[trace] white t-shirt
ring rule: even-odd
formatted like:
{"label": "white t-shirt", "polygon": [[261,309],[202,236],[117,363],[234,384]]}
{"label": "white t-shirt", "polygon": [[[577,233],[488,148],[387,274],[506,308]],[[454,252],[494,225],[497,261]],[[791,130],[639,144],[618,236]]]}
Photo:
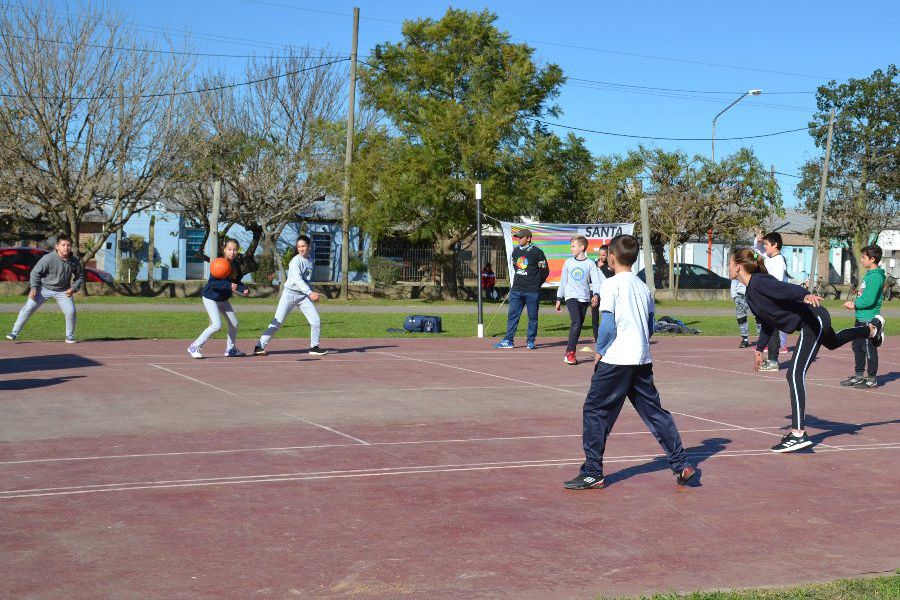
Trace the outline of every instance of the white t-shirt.
{"label": "white t-shirt", "polygon": [[606,311],[613,313],[615,319],[616,337],[602,358],[602,362],[617,365],[636,365],[652,363],[649,344],[651,333],[649,329],[649,314],[656,311],[647,285],[631,272],[623,272],[609,278],[603,283],[599,308],[601,312]]}

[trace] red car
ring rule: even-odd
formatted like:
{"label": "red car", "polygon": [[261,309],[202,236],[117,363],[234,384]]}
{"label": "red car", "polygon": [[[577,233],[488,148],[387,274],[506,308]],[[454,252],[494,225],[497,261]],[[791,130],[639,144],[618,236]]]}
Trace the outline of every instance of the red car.
{"label": "red car", "polygon": [[[2,247],[0,251],[0,281],[29,281],[31,270],[42,256],[48,253],[46,249],[25,247]],[[106,271],[85,267],[85,281],[99,283],[114,283],[114,277]]]}

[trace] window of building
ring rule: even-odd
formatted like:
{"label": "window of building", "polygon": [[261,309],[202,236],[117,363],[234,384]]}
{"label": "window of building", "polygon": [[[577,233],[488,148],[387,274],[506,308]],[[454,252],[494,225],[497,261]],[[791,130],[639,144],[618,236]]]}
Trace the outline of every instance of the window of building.
{"label": "window of building", "polygon": [[205,230],[201,229],[190,228],[185,230],[186,248],[187,257],[188,261],[195,262],[202,260],[197,258],[197,254],[204,252],[203,243]]}
{"label": "window of building", "polygon": [[332,250],[332,235],[329,233],[312,233],[311,237],[313,245],[313,253],[314,265],[328,267],[331,265]]}

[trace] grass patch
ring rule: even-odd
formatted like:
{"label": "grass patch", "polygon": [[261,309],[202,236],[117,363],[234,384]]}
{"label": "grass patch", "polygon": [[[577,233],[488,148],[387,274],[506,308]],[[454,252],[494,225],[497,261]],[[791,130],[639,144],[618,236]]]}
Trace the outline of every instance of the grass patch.
{"label": "grass patch", "polygon": [[[76,298],[76,303],[105,304],[153,304],[184,305],[189,306],[200,305],[200,297],[179,298],[165,297],[131,296],[102,296],[96,295],[86,296],[79,294]],[[475,302],[465,301],[448,301],[420,299],[361,298],[347,301],[336,299],[326,299],[322,301],[332,305],[369,306],[388,306],[392,305],[403,306],[416,306],[475,305]],[[233,302],[243,304],[277,305],[280,295],[274,295],[269,297],[234,297]],[[25,294],[14,296],[0,296],[0,304],[25,304]]]}
{"label": "grass patch", "polygon": [[[789,588],[743,590],[723,592],[696,592],[688,594],[658,594],[650,596],[642,596],[639,600],[896,600],[900,599],[900,574],[894,574],[889,576],[840,580],[824,584],[814,584]],[[609,600],[602,597],[598,599]]]}
{"label": "grass patch", "polygon": [[[77,337],[82,340],[111,339],[193,339],[208,325],[208,317],[198,306],[191,312],[116,312],[82,311],[78,316]],[[430,334],[387,333],[388,328],[400,328],[407,313],[367,313],[329,312],[321,314],[323,338],[380,338]],[[64,337],[64,317],[57,311],[37,312],[26,325],[20,336],[20,340],[55,340]],[[724,335],[738,337],[739,333],[733,317],[719,316],[698,316],[684,319],[686,325],[702,331],[702,335]],[[430,311],[441,315],[444,329],[443,337],[475,337],[477,319],[476,314],[445,313]],[[568,335],[569,321],[567,314],[542,309],[539,321],[539,337],[564,337]],[[239,312],[239,339],[257,338],[270,322],[273,314],[266,312]],[[309,338],[309,327],[301,313],[293,312],[277,336],[284,338]],[[501,337],[506,331],[506,313],[485,313],[486,337]],[[15,320],[17,313],[0,313],[0,332],[9,332]],[[851,317],[837,317],[832,320],[836,328],[852,326]],[[525,334],[527,319],[523,312],[517,335],[521,339]],[[583,331],[582,339],[592,337],[589,319]],[[888,320],[887,333],[893,333],[893,320]],[[224,328],[215,337],[224,338]]]}

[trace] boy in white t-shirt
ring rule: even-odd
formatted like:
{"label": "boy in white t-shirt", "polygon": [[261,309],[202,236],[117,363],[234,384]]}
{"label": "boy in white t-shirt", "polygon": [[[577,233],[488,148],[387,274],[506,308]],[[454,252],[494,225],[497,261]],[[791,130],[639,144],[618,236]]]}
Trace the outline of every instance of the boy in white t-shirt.
{"label": "boy in white t-shirt", "polygon": [[[765,257],[764,262],[767,272],[777,280],[784,282],[788,281],[788,277],[785,258],[781,253],[783,243],[781,235],[775,231],[764,235],[757,235],[754,249]],[[771,348],[768,352],[768,359],[759,370],[766,371],[779,371],[778,354],[785,354],[789,352],[787,345],[787,333],[779,332],[780,348]]]}
{"label": "boy in white t-shirt", "polygon": [[639,244],[633,235],[619,235],[609,243],[609,263],[616,274],[604,282],[599,308],[603,316],[598,334],[596,365],[583,409],[583,443],[586,459],[577,477],[565,483],[565,489],[580,490],[604,487],[602,460],[606,441],[627,397],[640,416],[665,451],[678,485],[685,485],[697,472],[688,462],[676,424],[671,414],[663,408],[653,378],[649,341],[654,329],[654,304],[648,288],[631,270],[638,256]]}

